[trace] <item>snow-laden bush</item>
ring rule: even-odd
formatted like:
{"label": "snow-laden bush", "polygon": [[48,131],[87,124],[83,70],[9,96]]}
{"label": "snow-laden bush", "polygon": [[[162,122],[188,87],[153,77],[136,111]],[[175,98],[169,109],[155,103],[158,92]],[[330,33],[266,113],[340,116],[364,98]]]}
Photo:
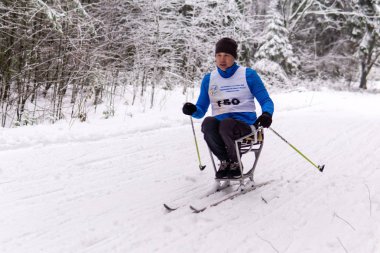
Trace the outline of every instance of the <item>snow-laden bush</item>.
{"label": "snow-laden bush", "polygon": [[287,75],[281,66],[277,63],[267,59],[264,58],[259,60],[253,65],[253,69],[257,71],[263,80],[265,84],[280,87],[288,86],[289,80]]}

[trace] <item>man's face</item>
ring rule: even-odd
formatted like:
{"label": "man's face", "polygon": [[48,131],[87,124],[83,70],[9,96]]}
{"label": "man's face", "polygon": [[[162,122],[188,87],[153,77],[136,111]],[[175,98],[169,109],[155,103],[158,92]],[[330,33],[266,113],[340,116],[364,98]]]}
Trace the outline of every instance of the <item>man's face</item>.
{"label": "man's face", "polygon": [[215,55],[215,59],[217,67],[219,67],[221,70],[226,71],[227,68],[231,67],[234,63],[235,59],[234,58],[231,54],[220,52]]}

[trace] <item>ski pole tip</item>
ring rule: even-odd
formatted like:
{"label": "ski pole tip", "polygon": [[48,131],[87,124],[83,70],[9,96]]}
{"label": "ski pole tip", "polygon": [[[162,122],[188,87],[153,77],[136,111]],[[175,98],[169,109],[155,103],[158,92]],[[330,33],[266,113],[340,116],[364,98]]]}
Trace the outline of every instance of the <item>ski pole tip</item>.
{"label": "ski pole tip", "polygon": [[205,169],[206,165],[199,165],[200,170],[203,171]]}
{"label": "ski pole tip", "polygon": [[325,165],[320,166],[319,164],[318,168],[320,172],[323,172]]}

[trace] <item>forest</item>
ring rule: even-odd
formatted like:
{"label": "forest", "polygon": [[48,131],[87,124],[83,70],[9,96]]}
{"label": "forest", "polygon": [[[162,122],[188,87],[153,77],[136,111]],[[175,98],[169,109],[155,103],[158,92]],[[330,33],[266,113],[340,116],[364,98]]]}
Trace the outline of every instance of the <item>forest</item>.
{"label": "forest", "polygon": [[369,73],[380,66],[380,0],[176,0],[0,0],[0,110],[2,127],[11,127],[49,122],[53,123],[65,118],[87,121],[89,108],[96,110],[98,105],[105,104],[108,109],[102,113],[111,117],[114,113],[114,101],[117,96],[122,97],[127,93],[133,94],[126,103],[131,107],[139,97],[149,95],[149,108],[155,107],[155,91],[160,88],[169,90],[179,86],[185,93],[190,86],[198,85],[204,74],[214,68],[214,56],[215,42],[222,37],[232,37],[239,43],[239,64],[251,67],[258,71],[268,86],[285,88],[314,80],[332,83],[339,79],[343,85],[363,90],[367,89]]}

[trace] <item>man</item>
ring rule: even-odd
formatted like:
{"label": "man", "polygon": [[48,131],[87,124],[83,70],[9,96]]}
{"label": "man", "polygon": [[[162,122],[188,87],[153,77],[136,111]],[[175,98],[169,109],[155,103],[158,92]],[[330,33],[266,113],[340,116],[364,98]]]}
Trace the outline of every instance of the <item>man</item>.
{"label": "man", "polygon": [[[274,105],[262,81],[258,75],[254,70],[237,65],[235,61],[237,57],[237,44],[232,38],[222,38],[216,43],[215,58],[217,69],[205,75],[202,82],[200,94],[196,105],[189,103],[185,103],[182,110],[184,114],[189,115],[195,118],[202,118],[207,111],[210,104],[212,108],[212,116],[205,118],[202,124],[202,130],[206,142],[211,151],[220,161],[220,165],[215,178],[237,178],[241,176],[238,160],[235,147],[235,140],[252,132],[252,124],[256,127],[261,126],[266,128],[270,126],[272,122],[272,117],[274,110]],[[260,105],[263,113],[257,118],[255,110],[254,98],[256,98]]]}

